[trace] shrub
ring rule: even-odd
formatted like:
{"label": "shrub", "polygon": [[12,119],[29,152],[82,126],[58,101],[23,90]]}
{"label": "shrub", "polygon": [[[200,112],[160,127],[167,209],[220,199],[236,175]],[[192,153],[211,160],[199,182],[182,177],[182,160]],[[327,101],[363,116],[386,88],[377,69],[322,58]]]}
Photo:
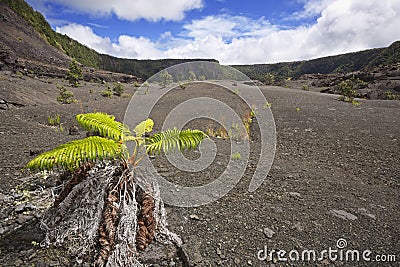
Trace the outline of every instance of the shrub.
{"label": "shrub", "polygon": [[352,103],[354,100],[354,98],[359,96],[359,93],[355,90],[358,86],[359,88],[359,79],[355,80],[356,79],[348,79],[343,81],[342,81],[337,85],[337,89],[339,93],[341,96],[339,99],[339,100]]}
{"label": "shrub", "polygon": [[111,89],[106,89],[108,90],[105,90],[101,92],[100,93],[101,96],[105,97],[112,98],[113,92],[112,93]]}
{"label": "shrub", "polygon": [[69,68],[67,74],[67,78],[71,86],[76,87],[80,86],[79,85],[79,81],[83,79],[82,69],[79,65],[77,61],[74,59],[73,58],[69,65]]}
{"label": "shrub", "polygon": [[188,85],[188,83],[184,83],[178,82],[180,88],[182,89],[186,89]]}
{"label": "shrub", "polygon": [[124,90],[123,86],[120,82],[116,82],[115,84],[114,82],[113,90],[114,94],[118,96],[121,96],[123,94]]}
{"label": "shrub", "polygon": [[392,92],[388,90],[388,91],[385,92],[386,99],[391,100],[400,100],[400,96],[392,93]]}
{"label": "shrub", "polygon": [[267,73],[264,77],[264,81],[266,85],[273,85],[275,82],[275,76],[273,74],[269,73]]}
{"label": "shrub", "polygon": [[206,76],[204,75],[200,75],[202,76],[199,76],[198,80],[201,81],[205,81],[206,80]]}
{"label": "shrub", "polygon": [[143,83],[142,86],[142,87],[146,88],[144,93],[147,95],[149,92],[150,86],[148,82],[147,81]]}
{"label": "shrub", "polygon": [[191,81],[196,81],[197,80],[197,76],[196,75],[193,71],[189,71],[189,73],[188,80]]}
{"label": "shrub", "polygon": [[49,116],[47,117],[47,121],[49,126],[54,126],[58,125],[57,126],[61,124],[60,117],[60,115],[59,114],[55,114],[53,118],[53,116]]}
{"label": "shrub", "polygon": [[74,95],[71,91],[67,90],[65,86],[57,86],[60,92],[60,94],[57,98],[57,101],[61,102],[63,104],[69,104],[75,102],[76,102]]}
{"label": "shrub", "polygon": [[233,154],[232,153],[231,158],[233,160],[237,160],[241,159],[241,154],[238,152],[237,152]]}
{"label": "shrub", "polygon": [[160,75],[160,81],[159,83],[161,87],[165,87],[172,83],[173,82],[173,78],[172,75],[167,72],[168,71],[163,71]]}
{"label": "shrub", "polygon": [[273,107],[272,106],[272,104],[267,102],[264,104],[263,103],[263,108],[266,109]]}

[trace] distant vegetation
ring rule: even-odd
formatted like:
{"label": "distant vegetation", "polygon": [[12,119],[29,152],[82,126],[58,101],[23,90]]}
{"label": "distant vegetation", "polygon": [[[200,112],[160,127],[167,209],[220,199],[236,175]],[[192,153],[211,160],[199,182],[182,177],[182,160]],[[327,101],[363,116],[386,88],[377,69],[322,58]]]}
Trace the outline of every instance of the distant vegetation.
{"label": "distant vegetation", "polygon": [[149,60],[125,59],[117,58],[109,55],[99,54],[100,60],[99,68],[110,71],[131,74],[141,78],[145,80],[149,78],[160,71],[177,64],[188,62],[200,61],[204,61],[219,62],[215,60],[205,59],[171,59]]}
{"label": "distant vegetation", "polygon": [[74,58],[80,63],[88,67],[92,67],[114,72],[124,73],[134,75],[143,79],[146,79],[150,77],[154,74],[166,68],[180,63],[203,60],[217,62],[216,60],[204,59],[177,59],[147,60],[123,59],[103,54],[99,54],[94,50],[84,45],[65,35],[63,35],[54,31],[41,13],[34,11],[32,7],[23,0],[0,0],[0,1],[5,3],[25,20],[32,25],[37,32],[51,45],[59,49],[72,58]]}
{"label": "distant vegetation", "polygon": [[65,35],[60,34],[53,31],[49,24],[40,12],[35,11],[23,0],[0,0],[0,1],[5,3],[18,14],[26,21],[31,24],[34,28],[48,43],[64,52],[69,56],[75,59],[86,66],[97,67],[99,66],[99,54],[95,51],[85,46]]}
{"label": "distant vegetation", "polygon": [[69,68],[67,74],[67,78],[71,86],[76,87],[78,87],[80,83],[78,82],[81,80],[83,80],[83,76],[82,69],[79,65],[79,64],[75,59],[71,59],[73,60],[69,63]]}
{"label": "distant vegetation", "polygon": [[345,54],[321,58],[305,61],[290,62],[273,64],[243,65],[232,66],[241,71],[252,79],[259,80],[263,82],[270,83],[270,77],[272,76],[276,82],[292,78],[297,78],[304,74],[319,73],[323,74],[334,73],[344,73],[361,70],[366,67],[372,67],[384,64],[392,64],[400,61],[400,41],[396,41],[387,48],[380,48]]}
{"label": "distant vegetation", "polygon": [[63,104],[70,104],[76,102],[78,101],[74,98],[74,94],[71,91],[67,90],[67,88],[65,86],[61,85],[57,85],[57,87],[59,90],[59,96],[57,97],[57,101]]}
{"label": "distant vegetation", "polygon": [[347,102],[355,103],[354,97],[359,97],[359,93],[356,89],[364,88],[367,84],[364,82],[360,80],[353,77],[352,79],[348,79],[340,82],[336,87],[338,91],[338,93],[342,95],[339,99],[339,100]]}

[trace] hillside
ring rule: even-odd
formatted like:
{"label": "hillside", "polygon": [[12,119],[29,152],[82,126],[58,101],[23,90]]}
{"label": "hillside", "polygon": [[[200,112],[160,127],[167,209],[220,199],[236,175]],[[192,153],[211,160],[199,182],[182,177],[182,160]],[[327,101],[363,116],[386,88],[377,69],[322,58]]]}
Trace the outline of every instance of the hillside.
{"label": "hillside", "polygon": [[387,48],[379,48],[333,56],[325,57],[306,61],[288,62],[273,64],[241,65],[237,65],[233,66],[241,71],[253,79],[263,81],[266,73],[270,73],[274,75],[276,80],[284,80],[288,78],[298,78],[305,74],[315,74],[344,73],[352,72],[361,70],[365,68],[372,68],[381,65],[388,65],[400,62],[400,41],[396,41]]}
{"label": "hillside", "polygon": [[57,73],[63,69],[68,67],[68,63],[70,58],[59,50],[49,45],[25,20],[18,16],[2,2],[0,2],[0,8],[2,11],[0,15],[0,68],[6,70],[12,70],[17,65],[23,69],[28,68],[33,71],[38,62],[51,68],[53,73]]}
{"label": "hillside", "polygon": [[[69,57],[74,58],[83,65],[89,67],[101,69],[107,71],[124,73],[146,79],[161,70],[176,64],[192,61],[204,60],[211,61],[208,59],[193,59],[189,60],[185,59],[144,60],[127,59],[123,59],[99,53],[65,35],[60,34],[54,31],[46,20],[43,15],[36,11],[23,0],[0,0],[1,9],[6,11],[12,20],[18,20],[20,24],[22,18],[26,21],[19,25],[24,25],[22,29],[18,29],[32,32],[36,31],[42,38],[43,40],[34,39],[29,41],[42,43],[44,41],[57,49]],[[5,5],[11,8],[18,16],[13,15]],[[67,62],[62,62],[61,65],[67,64]],[[25,55],[18,52],[19,56]],[[28,30],[33,26],[34,30]],[[26,24],[29,23],[31,27]]]}

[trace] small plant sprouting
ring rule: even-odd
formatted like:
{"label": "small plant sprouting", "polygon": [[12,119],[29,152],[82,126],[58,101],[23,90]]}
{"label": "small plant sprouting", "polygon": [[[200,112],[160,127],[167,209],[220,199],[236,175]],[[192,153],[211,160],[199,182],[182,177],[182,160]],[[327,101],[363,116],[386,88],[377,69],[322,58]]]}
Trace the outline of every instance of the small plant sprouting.
{"label": "small plant sprouting", "polygon": [[168,73],[168,71],[165,71],[161,72],[160,76],[160,80],[159,85],[163,88],[167,86],[173,82],[173,78],[171,74]]}
{"label": "small plant sprouting", "polygon": [[251,133],[250,128],[254,118],[257,114],[258,112],[256,107],[254,106],[253,106],[251,111],[241,120],[243,120],[243,124],[245,128],[246,132],[244,135],[244,138],[250,139],[250,135]]}
{"label": "small plant sprouting", "polygon": [[205,81],[206,80],[206,76],[204,75],[200,75],[202,76],[199,76],[198,80],[201,81]]}
{"label": "small plant sprouting", "polygon": [[149,90],[150,86],[148,82],[147,81],[145,82],[141,85],[145,88],[146,88],[144,93],[145,93],[146,96],[149,92]]}
{"label": "small plant sprouting", "polygon": [[188,80],[191,81],[196,81],[197,80],[197,76],[196,75],[193,71],[189,71]]}
{"label": "small plant sprouting", "polygon": [[242,122],[243,123],[244,129],[240,127],[242,125],[239,123],[232,123],[231,127],[227,131],[225,127],[222,125],[215,129],[214,127],[210,126],[207,129],[207,135],[213,137],[220,138],[226,140],[233,140],[239,142],[250,138],[250,128],[254,115],[253,117],[251,110],[247,115],[243,117]]}
{"label": "small plant sprouting", "polygon": [[231,127],[228,131],[228,136],[230,140],[240,141],[241,139],[241,137],[239,125],[238,123],[233,123]]}
{"label": "small plant sprouting", "polygon": [[184,90],[185,89],[186,89],[188,85],[189,84],[185,83],[178,82],[180,89]]}
{"label": "small plant sprouting", "polygon": [[235,93],[233,94],[240,95],[240,93],[239,89],[236,88],[233,92]]}
{"label": "small plant sprouting", "polygon": [[60,119],[60,115],[59,114],[55,114],[53,118],[53,116],[48,116],[47,118],[47,122],[49,126],[58,126],[58,127],[57,131],[62,132],[64,131],[64,127],[63,127]]}
{"label": "small plant sprouting", "polygon": [[251,119],[255,117],[256,115],[257,117],[258,112],[257,107],[256,105],[252,105],[250,113]]}
{"label": "small plant sprouting", "polygon": [[302,88],[302,90],[306,91],[310,91],[310,87],[307,85],[303,85]]}
{"label": "small plant sprouting", "polygon": [[263,103],[263,108],[266,109],[273,107],[272,106],[272,104],[267,102],[264,104]]}
{"label": "small plant sprouting", "polygon": [[112,92],[110,87],[109,86],[107,90],[103,90],[101,93],[100,91],[100,95],[104,97],[112,98],[113,92]]}
{"label": "small plant sprouting", "polygon": [[47,121],[49,126],[57,126],[61,125],[60,116],[59,114],[55,114],[53,118],[53,116],[49,116],[47,117]]}
{"label": "small plant sprouting", "polygon": [[217,129],[215,130],[211,125],[206,131],[208,136],[219,138],[225,139],[226,140],[230,138],[229,134],[225,129],[223,126],[221,126]]}
{"label": "small plant sprouting", "polygon": [[124,91],[124,89],[122,83],[118,82],[114,83],[113,87],[113,91],[115,95],[119,96],[123,96],[122,95]]}
{"label": "small plant sprouting", "polygon": [[397,95],[388,90],[389,91],[385,91],[385,93],[386,99],[391,100],[400,100],[400,95]]}
{"label": "small plant sprouting", "polygon": [[240,152],[235,152],[237,153],[233,153],[231,156],[231,159],[234,160],[240,160],[241,159],[241,155]]}

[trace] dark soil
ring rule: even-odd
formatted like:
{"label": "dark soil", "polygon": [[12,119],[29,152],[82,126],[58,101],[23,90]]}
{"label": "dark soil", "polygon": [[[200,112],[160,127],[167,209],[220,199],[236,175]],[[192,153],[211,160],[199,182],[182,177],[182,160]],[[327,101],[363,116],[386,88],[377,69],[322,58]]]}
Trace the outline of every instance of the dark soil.
{"label": "dark soil", "polygon": [[[311,250],[320,251],[337,248],[336,241],[343,237],[347,242],[346,249],[363,251],[371,249],[373,260],[377,254],[396,255],[396,260],[400,261],[400,203],[399,199],[400,171],[400,101],[362,100],[359,106],[337,100],[338,96],[299,90],[290,90],[280,87],[260,87],[267,99],[271,103],[277,129],[277,149],[274,163],[268,177],[257,191],[250,193],[246,190],[257,163],[257,153],[260,140],[257,124],[252,125],[252,154],[244,176],[235,188],[222,198],[208,205],[192,208],[167,207],[169,228],[180,235],[184,242],[182,250],[173,250],[152,244],[141,257],[148,263],[158,266],[267,266],[273,262],[261,261],[256,256],[267,245],[269,250]],[[57,249],[40,248],[39,244],[43,235],[39,227],[40,216],[50,204],[46,189],[55,184],[53,179],[32,178],[26,173],[21,171],[25,164],[37,154],[67,141],[84,137],[86,133],[81,129],[78,135],[68,135],[68,128],[76,124],[74,115],[84,112],[103,111],[114,115],[122,122],[130,97],[103,98],[99,93],[108,86],[95,83],[84,83],[78,88],[69,88],[79,102],[67,105],[60,104],[55,100],[59,93],[56,83],[67,85],[65,81],[54,79],[37,79],[2,73],[0,77],[0,98],[25,105],[19,106],[0,104],[0,185],[0,201],[1,205],[0,224],[0,266],[67,266],[80,265],[74,259],[70,259]],[[230,146],[227,140],[214,138],[218,148],[217,157],[212,165],[201,173],[187,174],[170,165],[164,157],[153,159],[159,172],[168,179],[183,185],[196,185],[208,183],[223,171],[230,157]],[[239,97],[225,90],[197,84],[184,90],[176,90],[161,100],[152,114],[152,119],[159,124],[167,112],[177,104],[197,94],[221,99],[244,114],[248,112]],[[276,266],[290,265],[335,266],[354,266],[358,263],[337,260],[331,262],[326,256],[323,260],[309,262],[305,261],[275,262]],[[47,116],[60,115],[64,131],[47,125]],[[359,266],[398,266],[398,262],[370,263],[361,260]],[[209,126],[206,121],[191,122],[194,127],[204,130]],[[125,93],[133,94],[136,89],[133,85],[124,84]]]}

